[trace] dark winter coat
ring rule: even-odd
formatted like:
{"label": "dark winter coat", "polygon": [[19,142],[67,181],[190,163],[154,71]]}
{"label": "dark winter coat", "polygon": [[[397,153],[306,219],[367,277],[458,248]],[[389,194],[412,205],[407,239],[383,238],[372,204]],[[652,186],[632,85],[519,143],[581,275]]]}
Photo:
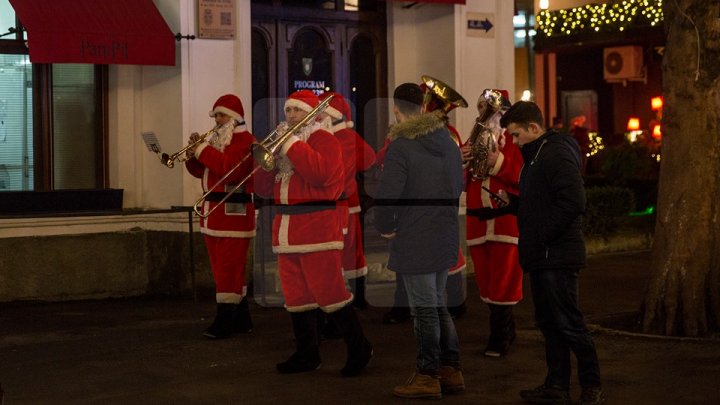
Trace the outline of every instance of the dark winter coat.
{"label": "dark winter coat", "polygon": [[379,180],[374,209],[375,227],[383,234],[397,233],[390,243],[389,269],[401,273],[421,274],[448,270],[456,263],[459,246],[458,200],[463,189],[463,170],[459,148],[451,137],[444,120],[435,114],[423,114],[394,125],[389,135],[391,141],[384,162],[384,168]]}
{"label": "dark winter coat", "polygon": [[586,203],[585,191],[581,172],[582,162],[577,142],[571,137],[551,129],[537,139],[523,146],[521,150],[525,163],[520,175],[519,187],[518,216],[519,239],[518,244],[520,264],[525,271],[531,271],[539,269],[570,269],[577,270],[586,266],[586,253],[582,230],[582,221]]}

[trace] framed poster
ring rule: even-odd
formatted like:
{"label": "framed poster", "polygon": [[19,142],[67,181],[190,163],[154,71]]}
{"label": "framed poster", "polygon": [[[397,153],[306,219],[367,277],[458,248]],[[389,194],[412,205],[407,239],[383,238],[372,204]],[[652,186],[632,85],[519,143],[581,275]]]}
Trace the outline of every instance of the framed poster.
{"label": "framed poster", "polygon": [[234,39],[236,30],[236,13],[235,0],[197,0],[198,8],[198,38],[205,39]]}

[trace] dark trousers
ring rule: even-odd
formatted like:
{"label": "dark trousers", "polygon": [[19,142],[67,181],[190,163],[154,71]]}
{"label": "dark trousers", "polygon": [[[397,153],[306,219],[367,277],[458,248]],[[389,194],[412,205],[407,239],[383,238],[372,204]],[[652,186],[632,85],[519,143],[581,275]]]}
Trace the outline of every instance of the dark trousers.
{"label": "dark trousers", "polygon": [[598,359],[595,347],[589,331],[578,308],[578,270],[549,270],[543,269],[530,271],[530,278],[532,294],[535,308],[535,320],[545,339],[546,359],[548,370],[545,384],[549,386],[555,386],[567,389],[570,383],[571,369],[570,351],[574,353],[577,359],[579,384],[583,387],[597,387],[601,385]]}

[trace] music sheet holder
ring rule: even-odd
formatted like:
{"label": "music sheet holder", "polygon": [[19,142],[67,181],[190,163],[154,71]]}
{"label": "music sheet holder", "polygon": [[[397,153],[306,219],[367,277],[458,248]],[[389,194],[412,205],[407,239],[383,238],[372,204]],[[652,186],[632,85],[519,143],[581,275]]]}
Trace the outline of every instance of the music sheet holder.
{"label": "music sheet holder", "polygon": [[148,149],[152,152],[157,153],[161,153],[161,148],[156,136],[154,132],[143,132],[141,135]]}

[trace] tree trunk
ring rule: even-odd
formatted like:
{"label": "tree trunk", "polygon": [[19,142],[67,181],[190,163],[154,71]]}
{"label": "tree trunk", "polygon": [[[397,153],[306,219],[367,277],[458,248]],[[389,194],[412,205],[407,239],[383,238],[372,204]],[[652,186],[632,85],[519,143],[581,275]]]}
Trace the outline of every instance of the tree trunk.
{"label": "tree trunk", "polygon": [[720,3],[716,0],[664,0],[663,9],[667,38],[663,60],[663,81],[664,107],[662,123],[663,141],[659,185],[657,217],[652,262],[653,272],[643,306],[643,330],[647,333],[686,336],[697,336],[719,330],[720,320],[720,43]]}

